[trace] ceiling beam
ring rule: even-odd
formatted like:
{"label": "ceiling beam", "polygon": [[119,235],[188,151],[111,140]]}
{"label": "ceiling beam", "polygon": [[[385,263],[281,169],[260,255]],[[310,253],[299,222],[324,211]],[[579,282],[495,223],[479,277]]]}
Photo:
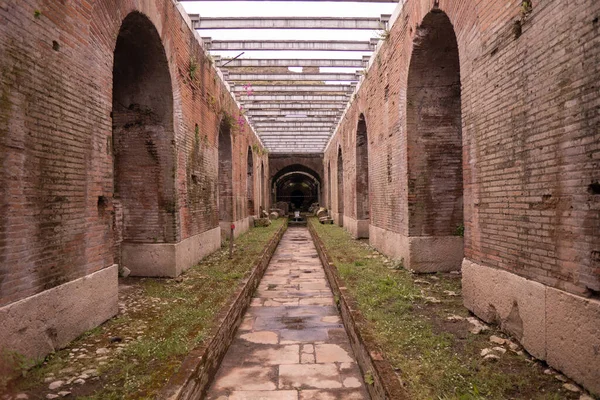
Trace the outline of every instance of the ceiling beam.
{"label": "ceiling beam", "polygon": [[335,67],[358,68],[365,68],[369,60],[368,58],[356,59],[237,59],[233,60],[229,59],[221,58],[219,63],[224,64],[220,68],[254,67]]}
{"label": "ceiling beam", "polygon": [[342,111],[317,110],[301,111],[293,111],[285,112],[278,110],[259,110],[253,109],[251,110],[246,110],[246,115],[251,118],[258,117],[287,117],[285,116],[298,117],[303,116],[310,117],[329,116],[333,117],[338,118],[342,115]]}
{"label": "ceiling beam", "polygon": [[263,117],[250,116],[250,118],[253,123],[272,122],[328,122],[332,123],[337,121],[339,117],[338,116],[322,117],[302,117],[288,118],[284,116],[275,117],[273,116],[261,116]]}
{"label": "ceiling beam", "polygon": [[281,111],[284,112],[289,112],[292,110],[325,110],[344,111],[346,104],[338,103],[312,103],[308,104],[304,103],[265,103],[267,102],[255,103],[249,102],[244,105],[244,108],[248,110],[252,109],[255,110],[274,110],[272,109],[281,110],[291,110],[289,111]]}
{"label": "ceiling beam", "polygon": [[292,74],[258,73],[228,73],[230,74],[224,74],[226,80],[233,81],[253,82],[256,81],[334,81],[340,81],[357,82],[359,79],[359,74],[353,73],[334,73],[300,74],[296,73]]}
{"label": "ceiling beam", "polygon": [[197,15],[190,15],[194,29],[211,29],[215,30],[220,29],[340,29],[363,30],[382,30],[386,28],[386,24],[389,19],[389,15],[383,15],[379,18],[367,17],[347,17],[343,18],[329,17],[223,17],[201,17]]}
{"label": "ceiling beam", "polygon": [[[398,3],[398,0],[328,0],[326,1],[334,2],[357,3]],[[222,1],[247,1],[251,2],[258,1],[277,1],[294,2],[298,2],[299,0],[219,0]],[[190,2],[195,1],[199,2],[206,1],[215,1],[213,0],[177,0],[180,2]],[[317,1],[325,1],[323,0],[300,0],[302,1],[306,1],[310,2]]]}
{"label": "ceiling beam", "polygon": [[318,101],[333,102],[348,102],[350,94],[346,94],[338,95],[334,94],[318,95],[307,94],[305,95],[298,95],[286,94],[282,95],[270,94],[262,95],[243,95],[239,96],[239,99],[244,102],[285,102],[290,101],[297,102],[301,101],[306,102]]}
{"label": "ceiling beam", "polygon": [[378,41],[375,37],[369,41],[309,41],[287,40],[282,41],[272,40],[213,40],[210,38],[202,38],[208,49],[212,51],[218,50],[223,51],[249,51],[253,50],[264,51],[283,51],[287,50],[298,51],[357,51],[370,52],[374,51]]}
{"label": "ceiling beam", "polygon": [[279,92],[291,92],[295,93],[302,92],[315,92],[350,93],[354,91],[355,85],[330,84],[328,85],[296,85],[292,84],[286,85],[282,83],[270,85],[252,85],[247,89],[242,86],[244,85],[239,85],[232,84],[234,92],[239,93],[247,92],[251,90],[253,94]]}
{"label": "ceiling beam", "polygon": [[308,135],[314,133],[327,134],[331,133],[334,129],[327,127],[294,127],[296,128],[290,127],[264,127],[261,129],[256,128],[257,134],[261,135],[262,134],[286,132],[291,133],[301,133],[304,135]]}

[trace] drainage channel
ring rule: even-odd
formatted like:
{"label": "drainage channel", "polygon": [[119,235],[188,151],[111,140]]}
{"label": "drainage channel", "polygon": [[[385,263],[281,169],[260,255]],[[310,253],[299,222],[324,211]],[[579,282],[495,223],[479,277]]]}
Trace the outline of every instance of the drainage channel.
{"label": "drainage channel", "polygon": [[315,247],[307,227],[289,228],[284,235],[270,263],[233,342],[223,360],[206,397],[211,400],[365,400],[369,398],[345,330],[342,323]]}

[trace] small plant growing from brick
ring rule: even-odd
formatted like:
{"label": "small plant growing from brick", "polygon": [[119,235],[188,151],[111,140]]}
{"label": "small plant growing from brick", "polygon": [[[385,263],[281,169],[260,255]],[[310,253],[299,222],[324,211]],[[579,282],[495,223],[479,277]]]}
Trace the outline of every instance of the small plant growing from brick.
{"label": "small plant growing from brick", "polygon": [[41,18],[42,14],[43,13],[39,10],[37,8],[34,12],[34,18],[38,19]]}
{"label": "small plant growing from brick", "polygon": [[195,81],[196,79],[196,73],[198,68],[198,64],[195,58],[190,58],[188,69],[188,74],[191,81]]}

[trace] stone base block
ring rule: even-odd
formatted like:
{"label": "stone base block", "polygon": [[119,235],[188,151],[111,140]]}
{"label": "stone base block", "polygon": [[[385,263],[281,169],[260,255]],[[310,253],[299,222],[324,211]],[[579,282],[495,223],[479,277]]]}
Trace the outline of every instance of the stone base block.
{"label": "stone base block", "polygon": [[353,218],[348,216],[344,216],[344,220],[343,225],[346,229],[352,236],[354,239],[369,238],[369,220],[357,220]]}
{"label": "stone base block", "polygon": [[[39,359],[51,352],[63,347],[84,332],[97,326],[117,314],[118,310],[118,268],[116,264],[94,273],[0,308],[0,348],[4,354],[14,352],[33,360]],[[0,371],[9,368],[3,353],[0,362]]]}
{"label": "stone base block", "polygon": [[462,237],[458,236],[434,236],[428,237],[422,236],[420,237],[408,237],[409,249],[409,257],[405,264],[406,268],[416,272],[426,273],[429,272],[444,272],[456,270],[460,270],[462,261],[464,254],[464,242]]}
{"label": "stone base block", "polygon": [[[250,216],[243,219],[238,220],[232,223],[235,225],[234,238],[236,238],[240,235],[248,231],[253,223],[254,217]],[[219,223],[221,231],[221,237],[223,241],[230,237],[230,230],[231,222],[226,222],[222,221]]]}
{"label": "stone base block", "polygon": [[344,217],[343,213],[339,213],[333,212],[331,214],[335,224],[336,224],[341,227],[345,226],[344,225]]}
{"label": "stone base block", "polygon": [[547,361],[549,365],[561,371],[597,395],[600,393],[600,301],[581,297],[532,281],[511,273],[464,260],[462,265],[463,295],[465,306],[485,321],[499,324],[501,328],[515,337],[531,355]]}
{"label": "stone base block", "polygon": [[183,240],[178,243],[164,243],[150,244],[128,243],[124,242],[122,245],[122,262],[124,266],[130,269],[132,276],[167,277],[176,277],[195,264],[204,257],[218,249],[221,245],[220,229],[218,227]]}
{"label": "stone base block", "polygon": [[395,259],[403,260],[405,268],[421,273],[451,271],[460,269],[463,256],[463,238],[458,236],[428,237],[411,237],[370,225],[369,232],[370,244],[386,255]]}

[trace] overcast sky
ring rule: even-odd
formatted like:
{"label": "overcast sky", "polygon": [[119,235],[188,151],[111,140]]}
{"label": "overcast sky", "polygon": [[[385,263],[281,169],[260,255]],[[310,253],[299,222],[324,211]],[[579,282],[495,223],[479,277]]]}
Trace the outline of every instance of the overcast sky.
{"label": "overcast sky", "polygon": [[[189,2],[181,2],[189,14],[199,14],[205,17],[257,17],[264,16],[327,17],[378,17],[382,14],[392,14],[397,4],[391,3],[348,3],[317,1],[310,2],[244,1],[211,1]],[[377,36],[378,31],[363,30],[359,31],[339,30],[283,30],[279,29],[247,30],[234,29],[236,30],[199,30],[200,35],[204,37],[210,37],[214,40],[252,40],[256,39],[269,40],[357,40],[364,41]],[[297,51],[247,51],[241,58],[361,58],[364,52],[331,52]],[[220,51],[211,53],[221,55],[225,57],[234,57],[241,51]],[[322,68],[321,72],[351,72],[346,68]]]}

